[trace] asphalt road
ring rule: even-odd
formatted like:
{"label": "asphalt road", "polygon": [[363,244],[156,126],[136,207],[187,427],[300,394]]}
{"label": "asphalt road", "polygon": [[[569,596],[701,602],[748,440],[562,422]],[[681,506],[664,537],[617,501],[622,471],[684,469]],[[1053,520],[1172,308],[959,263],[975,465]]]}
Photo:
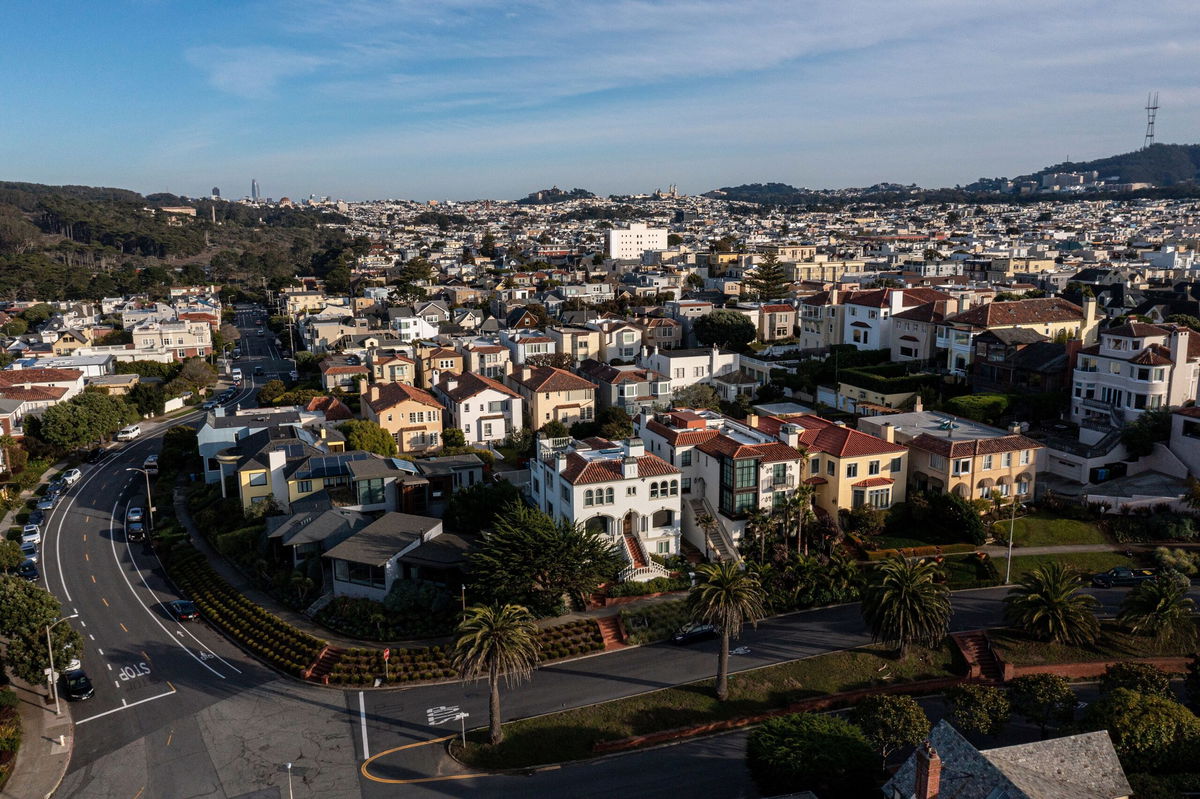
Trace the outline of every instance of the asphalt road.
{"label": "asphalt road", "polygon": [[[77,725],[75,751],[59,796],[91,799],[205,797],[247,799],[424,796],[610,796],[615,793],[669,799],[690,791],[727,798],[754,795],[743,764],[743,736],[729,735],[527,775],[441,779],[461,772],[440,745],[426,743],[456,731],[459,721],[431,718],[431,709],[453,707],[470,714],[470,725],[486,724],[486,685],[477,683],[439,685],[389,691],[342,691],[301,684],[268,670],[202,623],[178,624],[163,611],[162,602],[177,598],[153,552],[125,540],[123,521],[128,506],[146,504],[143,476],[129,470],[158,448],[163,425],[146,433],[85,473],[46,522],[41,567],[48,588],[60,597],[86,639],[82,662],[96,684],[96,697],[72,706]],[[523,717],[639,693],[712,676],[716,662],[716,641],[688,646],[657,645],[630,649],[539,669],[531,682],[504,692],[505,718]],[[741,670],[867,643],[857,605],[793,613],[747,630],[740,642],[750,652],[733,657],[733,669]],[[248,379],[235,404],[253,404],[253,365],[262,364],[266,373],[291,370],[269,335],[258,339],[252,320],[241,314],[243,358],[237,363]],[[1004,588],[956,593],[952,630],[976,629],[999,621]],[[364,759],[398,747],[409,747],[373,761],[370,773],[380,779],[412,782],[403,786],[364,778],[358,768]],[[1111,613],[1125,591],[1093,591]],[[286,765],[292,765],[290,794]]]}

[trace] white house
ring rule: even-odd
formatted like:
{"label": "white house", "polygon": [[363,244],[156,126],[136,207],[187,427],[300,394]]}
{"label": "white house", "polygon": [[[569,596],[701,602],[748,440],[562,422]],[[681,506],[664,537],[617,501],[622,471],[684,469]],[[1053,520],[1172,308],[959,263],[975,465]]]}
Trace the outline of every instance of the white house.
{"label": "white house", "polygon": [[557,353],[557,345],[555,340],[540,331],[502,329],[499,334],[501,344],[510,350],[511,362],[518,365],[528,362],[529,357]]}
{"label": "white house", "polygon": [[369,525],[353,534],[323,554],[331,565],[334,596],[364,597],[377,600],[384,600],[396,579],[403,579],[399,561],[403,556],[442,534],[442,521],[437,518],[392,512],[385,514]]}
{"label": "white house", "polygon": [[610,361],[615,359],[628,360],[635,358],[638,354],[642,339],[642,331],[636,326],[622,320],[605,320],[590,321],[585,326],[601,333],[601,356],[599,360]]}
{"label": "white house", "polygon": [[715,376],[732,374],[740,369],[739,353],[719,350],[716,346],[709,349],[675,349],[671,350],[656,348],[651,349],[643,347],[637,359],[638,365],[666,376],[670,382],[671,393],[696,383],[709,383]]}
{"label": "white house", "polygon": [[462,374],[445,373],[433,388],[433,394],[445,407],[450,418],[444,422],[444,428],[452,426],[462,430],[467,444],[473,446],[502,441],[508,434],[523,429],[523,401],[519,394],[493,379],[482,375],[467,372]]}
{"label": "white house", "polygon": [[604,534],[619,544],[628,564],[621,574],[623,580],[644,581],[668,574],[648,556],[650,552],[664,556],[680,553],[681,495],[680,470],[655,455],[646,453],[641,439],[629,439],[619,444],[597,439],[582,442],[569,438],[539,439],[537,456],[530,464],[530,497],[533,504],[550,515],[578,523]]}
{"label": "white house", "polygon": [[926,303],[951,299],[948,295],[935,290],[923,288],[907,289],[880,289],[853,293],[846,298],[843,319],[842,342],[864,350],[879,349],[890,349],[892,344],[893,318],[895,314]]}

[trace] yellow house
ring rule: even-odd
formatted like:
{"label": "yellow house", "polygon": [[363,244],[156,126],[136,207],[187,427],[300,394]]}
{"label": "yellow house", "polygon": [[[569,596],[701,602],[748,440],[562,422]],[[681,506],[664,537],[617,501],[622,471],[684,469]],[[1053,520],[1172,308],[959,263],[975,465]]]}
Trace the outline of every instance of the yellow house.
{"label": "yellow house", "polygon": [[422,452],[440,447],[443,427],[444,409],[431,394],[413,386],[401,383],[379,383],[366,387],[362,397],[362,413],[364,418],[377,423],[395,439],[400,453]]}
{"label": "yellow house", "polygon": [[395,354],[373,353],[368,362],[374,381],[384,383],[393,382],[406,383],[412,385],[416,383],[416,362],[406,356]]}
{"label": "yellow house", "polygon": [[597,385],[575,374],[553,367],[536,367],[522,366],[508,378],[509,383],[526,402],[530,417],[530,429],[536,431],[548,422],[557,420],[568,426],[580,421],[592,421],[595,417],[595,394]]}
{"label": "yellow house", "polygon": [[91,345],[91,338],[87,332],[79,329],[69,329],[63,331],[59,338],[51,345],[51,349],[55,356],[60,356],[69,355],[79,348]]}

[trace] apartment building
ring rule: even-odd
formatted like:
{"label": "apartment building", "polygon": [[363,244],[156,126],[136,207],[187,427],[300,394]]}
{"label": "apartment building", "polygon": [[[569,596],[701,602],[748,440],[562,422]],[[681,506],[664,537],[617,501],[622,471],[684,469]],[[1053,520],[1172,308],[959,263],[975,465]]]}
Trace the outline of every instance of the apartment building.
{"label": "apartment building", "polygon": [[786,304],[766,304],[759,306],[757,324],[758,340],[767,343],[793,338],[796,332],[797,312],[793,306]]}
{"label": "apartment building", "polygon": [[557,351],[554,339],[539,330],[500,330],[500,343],[508,349],[511,362],[517,366],[527,363],[531,358],[553,354]]}
{"label": "apartment building", "polygon": [[470,372],[488,377],[497,380],[501,380],[512,371],[513,363],[510,350],[506,347],[495,344],[479,341],[459,346],[459,350],[462,354],[464,359],[464,373]]}
{"label": "apartment building", "polygon": [[662,374],[633,365],[615,366],[589,359],[580,364],[578,371],[580,375],[596,384],[597,403],[600,410],[616,407],[625,410],[631,417],[644,410],[668,404],[672,398],[668,379]]}
{"label": "apartment building", "polygon": [[402,354],[395,352],[385,352],[381,350],[372,350],[368,355],[367,364],[374,382],[398,382],[410,384],[416,384],[416,361]]}
{"label": "apartment building", "polygon": [[552,367],[536,367],[522,366],[508,376],[508,383],[525,401],[530,420],[529,428],[536,431],[550,421],[556,420],[568,426],[576,422],[594,420],[596,413],[596,384],[564,370]]}
{"label": "apartment building", "polygon": [[168,321],[164,322],[147,322],[134,326],[130,331],[133,338],[132,349],[136,350],[169,354],[173,360],[180,361],[193,357],[204,357],[212,353],[212,329],[207,323],[190,321]]}
{"label": "apartment building", "polygon": [[631,223],[627,229],[612,228],[606,232],[606,257],[619,260],[640,260],[644,252],[651,250],[666,250],[668,231],[662,228],[651,228],[643,223]]}
{"label": "apartment building", "polygon": [[414,359],[417,365],[417,380],[416,385],[425,389],[431,388],[440,376],[447,373],[462,374],[465,367],[465,360],[463,355],[455,350],[437,345],[426,343],[420,343],[415,346],[413,351]]}
{"label": "apartment building", "polygon": [[602,342],[603,336],[601,331],[587,327],[580,327],[568,325],[548,326],[545,330],[545,335],[551,338],[555,345],[555,351],[571,355],[578,362],[590,359],[601,360],[603,355]]}
{"label": "apartment building", "polygon": [[510,434],[524,428],[523,402],[519,394],[494,379],[468,371],[462,374],[444,374],[434,388],[432,395],[445,406],[448,417],[444,424],[462,429],[467,445],[476,446],[502,441]]}
{"label": "apartment building", "polygon": [[1082,307],[1059,297],[994,302],[972,307],[947,317],[938,326],[937,348],[947,351],[947,367],[959,375],[969,372],[974,354],[974,337],[986,330],[1021,328],[1032,330],[1051,340],[1079,340],[1085,345],[1095,344],[1099,325],[1095,298],[1086,298]]}
{"label": "apartment building", "polygon": [[696,383],[711,383],[716,376],[731,375],[739,370],[740,359],[738,353],[721,350],[716,347],[705,349],[683,349],[669,350],[642,348],[637,360],[637,365],[666,376],[670,382],[671,393]]}

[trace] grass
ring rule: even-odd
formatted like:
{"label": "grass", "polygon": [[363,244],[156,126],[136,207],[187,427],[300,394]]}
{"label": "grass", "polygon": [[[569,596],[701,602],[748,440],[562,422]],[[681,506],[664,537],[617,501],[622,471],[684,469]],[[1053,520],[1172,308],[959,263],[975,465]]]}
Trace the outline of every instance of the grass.
{"label": "grass", "polygon": [[730,698],[723,704],[714,699],[712,680],[700,681],[640,695],[505,724],[505,740],[496,748],[485,743],[486,728],[468,734],[469,744],[461,754],[463,760],[476,768],[517,768],[591,757],[595,743],[710,722],[734,719],[781,708],[802,699],[882,685],[955,676],[962,672],[957,653],[948,641],[938,649],[913,648],[905,661],[897,661],[893,651],[880,645],[832,653],[730,676]]}
{"label": "grass", "polygon": [[[1089,522],[1055,517],[1044,514],[1033,514],[1015,520],[1013,527],[1014,547],[1101,544],[1108,543],[1097,526]],[[994,529],[998,537],[1007,540],[1010,526],[1009,521],[1000,520],[994,524]]]}
{"label": "grass", "polygon": [[1163,645],[1150,638],[1131,634],[1115,622],[1101,621],[1101,637],[1091,646],[1076,646],[1038,641],[1016,630],[993,630],[988,633],[994,648],[1005,661],[1022,666],[1030,666],[1164,656],[1182,656],[1192,654],[1195,645]]}
{"label": "grass", "polygon": [[[1014,581],[1024,574],[1052,562],[1057,562],[1088,575],[1094,573],[1106,571],[1114,566],[1133,565],[1132,559],[1118,552],[1077,552],[1048,555],[1014,555],[1012,559],[1012,575]],[[995,564],[1002,578],[1006,567],[1005,557],[996,557]]]}

